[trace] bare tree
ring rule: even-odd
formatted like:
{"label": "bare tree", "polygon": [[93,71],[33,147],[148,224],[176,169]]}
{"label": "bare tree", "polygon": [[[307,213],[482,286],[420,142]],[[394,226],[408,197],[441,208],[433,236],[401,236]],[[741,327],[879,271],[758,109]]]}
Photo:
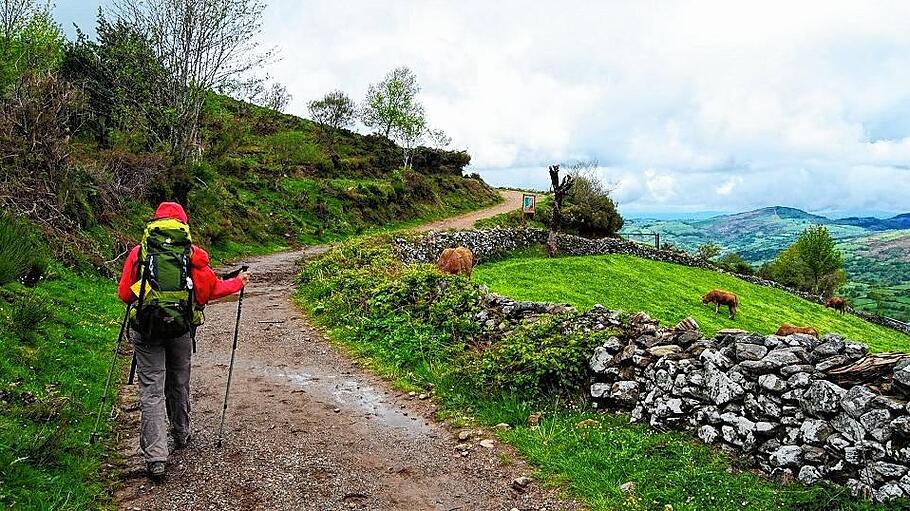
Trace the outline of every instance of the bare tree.
{"label": "bare tree", "polygon": [[337,160],[335,152],[335,143],[338,130],[352,125],[357,115],[357,111],[354,101],[342,91],[335,90],[325,94],[321,99],[308,102],[308,106],[312,119],[321,125],[320,133],[328,144],[333,158],[333,163]]}
{"label": "bare tree", "polygon": [[279,83],[273,83],[269,89],[265,92],[262,103],[262,106],[280,112],[284,112],[293,97],[284,85]]}
{"label": "bare tree", "polygon": [[556,236],[561,229],[562,221],[562,205],[565,197],[571,187],[573,186],[575,179],[572,175],[567,175],[563,176],[561,182],[559,177],[560,165],[552,165],[548,168],[551,181],[551,187],[554,197],[549,236],[548,234],[547,249],[548,253],[551,257],[556,255],[558,251]]}
{"label": "bare tree", "polygon": [[451,144],[452,140],[442,129],[427,129],[426,134],[427,143],[434,149],[438,151],[444,150]]}
{"label": "bare tree", "polygon": [[114,0],[114,11],[120,19],[132,25],[147,38],[156,56],[170,75],[169,83],[161,93],[164,104],[173,113],[167,124],[169,133],[168,140],[178,160],[183,161],[188,159],[197,140],[202,106],[209,91],[229,92],[240,85],[255,70],[273,57],[274,50],[261,50],[257,39],[261,31],[264,5],[260,0]]}
{"label": "bare tree", "polygon": [[422,107],[416,99],[420,89],[416,76],[408,67],[398,67],[387,74],[381,82],[370,85],[363,105],[361,109],[361,121],[369,128],[375,128],[377,132],[389,138],[398,123],[409,123],[418,113],[422,114]]}

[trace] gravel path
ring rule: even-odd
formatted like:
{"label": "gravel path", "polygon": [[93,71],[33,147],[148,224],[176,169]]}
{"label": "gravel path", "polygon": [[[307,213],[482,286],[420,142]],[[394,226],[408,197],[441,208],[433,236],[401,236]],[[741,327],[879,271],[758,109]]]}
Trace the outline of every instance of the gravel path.
{"label": "gravel path", "polygon": [[476,221],[522,208],[522,200],[523,192],[514,190],[501,190],[500,194],[504,198],[504,202],[494,206],[457,216],[426,224],[414,229],[417,232],[423,232],[433,230],[438,231],[452,229],[471,229]]}
{"label": "gravel path", "polygon": [[145,477],[144,465],[138,453],[138,420],[135,387],[124,387],[121,408],[120,442],[124,465],[116,497],[121,509],[134,510],[238,509],[301,510],[540,510],[579,509],[575,503],[566,501],[534,482],[521,491],[512,488],[514,479],[534,473],[509,447],[496,442],[491,448],[479,445],[480,437],[468,441],[470,449],[458,448],[457,431],[434,421],[433,401],[401,394],[342,355],[290,301],[297,261],[325,249],[317,247],[249,259],[255,277],[244,299],[240,344],[237,354],[223,448],[214,447],[229,362],[236,298],[207,306],[207,323],[198,333],[198,353],[193,357],[193,442],[189,448],[172,454],[166,481],[156,484]]}

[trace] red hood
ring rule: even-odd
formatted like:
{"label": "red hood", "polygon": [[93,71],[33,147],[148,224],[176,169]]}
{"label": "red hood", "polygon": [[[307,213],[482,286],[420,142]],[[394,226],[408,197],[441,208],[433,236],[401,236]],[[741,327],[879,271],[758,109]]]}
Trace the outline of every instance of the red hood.
{"label": "red hood", "polygon": [[188,217],[183,207],[179,204],[175,202],[163,202],[158,206],[153,219],[171,218],[179,220],[184,223],[188,223]]}
{"label": "red hood", "polygon": [[208,253],[203,249],[194,245],[191,257],[191,263],[194,268],[204,268],[210,265],[210,259]]}

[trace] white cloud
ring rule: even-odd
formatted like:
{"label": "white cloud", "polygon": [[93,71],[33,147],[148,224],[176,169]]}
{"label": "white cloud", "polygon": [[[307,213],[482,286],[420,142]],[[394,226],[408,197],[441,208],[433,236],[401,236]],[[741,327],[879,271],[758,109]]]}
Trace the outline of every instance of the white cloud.
{"label": "white cloud", "polygon": [[742,181],[742,178],[738,176],[733,176],[715,188],[716,194],[724,196],[729,196],[734,190]]}
{"label": "white cloud", "polygon": [[780,203],[811,209],[832,207],[907,210],[910,171],[910,3],[897,1],[850,2],[825,0],[756,2],[687,0],[655,2],[438,1],[270,0],[263,39],[281,48],[283,59],[268,70],[295,95],[290,111],[306,115],[305,102],[337,87],[360,99],[369,85],[397,65],[408,65],[418,74],[429,119],[452,135],[455,145],[470,150],[475,169],[496,183],[546,187],[546,164],[574,158],[598,158],[617,187],[615,196],[629,209],[689,209],[734,210]]}

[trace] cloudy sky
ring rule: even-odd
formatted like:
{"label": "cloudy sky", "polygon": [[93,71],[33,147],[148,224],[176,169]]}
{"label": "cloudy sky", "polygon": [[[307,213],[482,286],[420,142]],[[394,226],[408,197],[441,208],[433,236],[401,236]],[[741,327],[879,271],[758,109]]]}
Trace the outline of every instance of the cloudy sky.
{"label": "cloudy sky", "polygon": [[[305,116],[307,102],[336,87],[360,100],[368,86],[394,67],[407,64],[417,73],[430,122],[453,136],[454,145],[472,153],[472,168],[493,184],[547,188],[546,164],[596,158],[601,176],[615,185],[615,195],[625,213],[736,211],[781,204],[823,213],[910,212],[910,2],[759,2],[707,1],[651,2],[449,1],[309,1],[269,0],[262,41],[279,48],[282,58],[267,70],[295,96],[288,111]],[[65,25],[91,26],[99,1],[57,0],[57,18]]]}

